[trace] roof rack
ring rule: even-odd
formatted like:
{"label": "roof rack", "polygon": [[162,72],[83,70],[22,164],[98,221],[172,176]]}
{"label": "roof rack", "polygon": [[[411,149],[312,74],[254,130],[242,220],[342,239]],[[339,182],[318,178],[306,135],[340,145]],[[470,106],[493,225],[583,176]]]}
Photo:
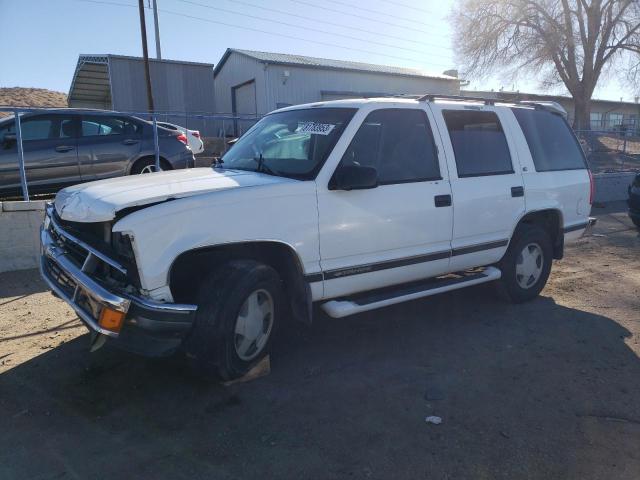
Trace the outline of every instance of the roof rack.
{"label": "roof rack", "polygon": [[550,101],[539,101],[512,99],[489,98],[481,97],[455,95],[439,94],[426,94],[421,96],[416,100],[421,101],[427,101],[432,102],[437,99],[465,101],[475,101],[484,103],[486,105],[494,105],[497,103],[513,104],[525,106],[540,110],[544,110],[552,113],[556,113],[562,115],[566,118],[567,114],[566,109],[556,102]]}
{"label": "roof rack", "polygon": [[[461,100],[472,101],[478,101],[482,102],[486,105],[494,105],[496,101],[500,102],[500,99],[493,99],[482,97],[464,96],[458,95],[436,94],[426,94],[418,98],[418,101],[427,101],[432,102],[437,99]],[[510,103],[509,101],[504,103]]]}

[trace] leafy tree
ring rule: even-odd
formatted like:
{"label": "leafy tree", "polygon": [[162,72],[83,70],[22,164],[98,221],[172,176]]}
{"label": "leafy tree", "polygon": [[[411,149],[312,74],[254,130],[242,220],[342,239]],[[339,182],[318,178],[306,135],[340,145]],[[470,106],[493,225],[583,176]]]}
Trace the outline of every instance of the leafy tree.
{"label": "leafy tree", "polygon": [[640,0],[460,0],[452,13],[456,51],[469,77],[483,77],[499,69],[511,70],[515,75],[527,72],[536,75],[547,86],[563,83],[573,98],[575,103],[574,128],[589,129],[590,102],[598,81],[608,68],[617,67],[633,78],[640,78]]}

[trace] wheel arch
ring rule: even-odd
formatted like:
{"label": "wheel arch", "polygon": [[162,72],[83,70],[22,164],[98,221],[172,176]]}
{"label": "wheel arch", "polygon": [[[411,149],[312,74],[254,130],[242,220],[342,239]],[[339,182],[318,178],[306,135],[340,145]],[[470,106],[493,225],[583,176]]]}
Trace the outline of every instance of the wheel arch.
{"label": "wheel arch", "polygon": [[183,252],[175,258],[169,270],[168,279],[170,288],[175,301],[186,302],[194,301],[196,290],[201,279],[227,261],[234,259],[251,259],[269,265],[277,271],[281,278],[292,316],[296,320],[308,324],[312,323],[312,301],[310,285],[305,276],[303,267],[299,255],[293,247],[285,242],[274,240],[238,242],[197,248]]}
{"label": "wheel arch", "polygon": [[550,207],[552,208],[540,209],[526,212],[519,220],[512,232],[512,238],[520,226],[524,224],[529,225],[538,225],[547,231],[551,239],[553,247],[553,259],[563,259],[564,241],[563,216],[562,211],[558,208]]}

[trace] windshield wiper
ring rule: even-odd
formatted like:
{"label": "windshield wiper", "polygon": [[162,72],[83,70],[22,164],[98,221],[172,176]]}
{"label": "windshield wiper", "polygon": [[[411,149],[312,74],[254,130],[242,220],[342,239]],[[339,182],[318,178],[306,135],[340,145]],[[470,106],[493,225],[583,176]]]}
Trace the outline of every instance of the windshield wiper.
{"label": "windshield wiper", "polygon": [[264,164],[264,159],[262,153],[260,153],[258,158],[253,157],[257,164],[257,168],[256,171],[261,173],[270,174],[268,175],[278,176],[278,174],[265,163]]}

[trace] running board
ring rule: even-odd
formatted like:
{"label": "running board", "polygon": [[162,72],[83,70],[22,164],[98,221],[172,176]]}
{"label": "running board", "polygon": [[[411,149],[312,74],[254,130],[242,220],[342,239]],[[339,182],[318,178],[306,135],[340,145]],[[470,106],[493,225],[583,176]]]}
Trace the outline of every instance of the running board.
{"label": "running board", "polygon": [[443,276],[399,286],[395,286],[355,295],[347,298],[332,300],[322,304],[323,310],[330,316],[334,318],[342,318],[350,315],[433,295],[474,285],[497,280],[501,277],[501,271],[494,267],[486,267],[486,268],[450,274]]}

